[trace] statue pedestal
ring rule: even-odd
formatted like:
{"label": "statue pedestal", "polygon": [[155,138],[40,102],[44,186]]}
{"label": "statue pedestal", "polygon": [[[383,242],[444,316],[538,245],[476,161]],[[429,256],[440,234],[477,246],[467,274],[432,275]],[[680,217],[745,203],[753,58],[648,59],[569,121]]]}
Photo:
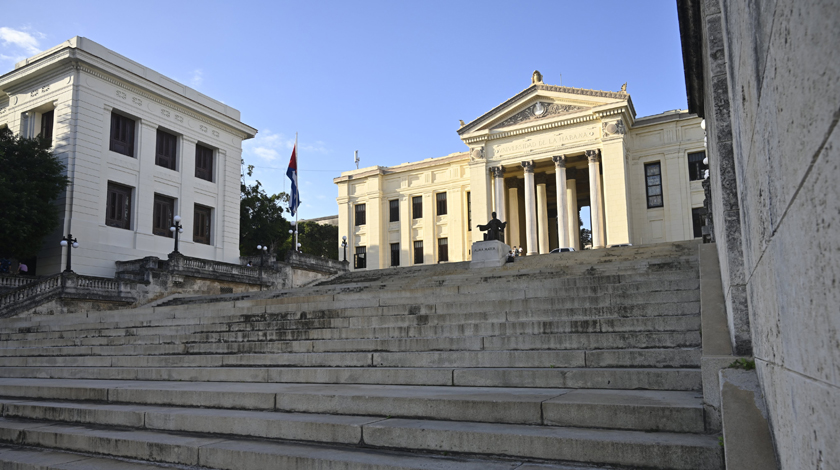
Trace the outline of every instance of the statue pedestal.
{"label": "statue pedestal", "polygon": [[497,240],[474,242],[471,249],[472,257],[470,268],[498,267],[505,264],[510,250],[509,245]]}

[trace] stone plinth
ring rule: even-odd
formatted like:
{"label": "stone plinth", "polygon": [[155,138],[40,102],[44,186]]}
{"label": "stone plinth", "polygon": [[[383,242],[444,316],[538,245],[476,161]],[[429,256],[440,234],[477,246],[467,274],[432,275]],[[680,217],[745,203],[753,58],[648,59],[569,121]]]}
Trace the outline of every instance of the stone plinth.
{"label": "stone plinth", "polygon": [[507,257],[510,250],[510,246],[500,241],[494,240],[477,242],[473,243],[472,248],[472,260],[469,268],[498,267],[504,265]]}

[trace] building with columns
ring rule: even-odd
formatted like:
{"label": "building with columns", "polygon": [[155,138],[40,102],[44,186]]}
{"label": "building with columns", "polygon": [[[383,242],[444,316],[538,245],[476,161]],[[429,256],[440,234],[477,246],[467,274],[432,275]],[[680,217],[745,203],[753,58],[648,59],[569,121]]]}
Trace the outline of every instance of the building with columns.
{"label": "building with columns", "polygon": [[62,208],[61,225],[46,241],[35,263],[36,275],[49,275],[62,271],[68,252],[58,244],[63,235],[72,234],[80,244],[72,253],[73,270],[79,274],[113,277],[116,261],[152,256],[164,258],[174,249],[173,233],[169,230],[175,215],[181,215],[183,228],[179,249],[185,256],[239,263],[239,219],[241,141],[254,137],[256,130],[240,121],[240,112],[85,38],[77,37],[16,64],[14,70],[0,76],[0,128],[7,127],[26,137],[41,135],[51,140],[53,153],[66,165],[71,184],[57,202]]}
{"label": "building with columns", "polygon": [[531,86],[457,130],[468,151],[391,167],[376,166],[345,172],[333,181],[338,185],[339,238],[347,237],[348,259],[355,270],[469,260],[472,243],[483,239],[475,225],[486,223],[495,211],[500,220],[508,222],[504,237],[507,245],[522,247],[528,255],[542,254],[560,246],[581,249],[579,215],[582,208],[590,207],[593,249],[630,243],[634,245],[691,239],[701,236],[705,147],[701,119],[680,109],[637,119],[630,95],[624,86],[618,92],[545,85],[539,72],[533,73]]}

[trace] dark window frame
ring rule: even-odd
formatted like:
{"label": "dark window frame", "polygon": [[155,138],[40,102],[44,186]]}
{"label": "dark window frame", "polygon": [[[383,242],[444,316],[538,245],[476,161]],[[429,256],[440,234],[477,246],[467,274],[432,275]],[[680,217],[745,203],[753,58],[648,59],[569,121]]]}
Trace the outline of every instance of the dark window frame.
{"label": "dark window frame", "polygon": [[195,177],[201,179],[211,182],[213,182],[214,156],[214,149],[200,144],[196,144],[195,159]]}
{"label": "dark window frame", "polygon": [[422,196],[413,196],[412,199],[412,219],[421,219],[423,216],[423,211]]}
{"label": "dark window frame", "polygon": [[211,207],[195,204],[194,207],[193,232],[193,241],[202,244],[211,245],[212,225],[212,214],[213,210]]}
{"label": "dark window frame", "polygon": [[363,204],[354,204],[354,226],[362,226],[366,225],[366,204],[362,203]]}
{"label": "dark window frame", "polygon": [[400,266],[400,252],[399,243],[391,243],[390,246],[391,259],[390,264],[391,267],[396,267]]}
{"label": "dark window frame", "polygon": [[174,225],[175,205],[175,199],[164,195],[154,194],[153,217],[153,234],[170,238],[173,238],[173,234],[170,228]]}
{"label": "dark window frame", "polygon": [[389,222],[399,222],[399,199],[394,199],[389,201]]}
{"label": "dark window frame", "polygon": [[109,150],[124,155],[134,158],[135,154],[136,120],[113,111],[111,113],[110,139]]}
{"label": "dark window frame", "polygon": [[448,238],[444,237],[442,238],[438,238],[438,262],[449,262],[448,249]]}
{"label": "dark window frame", "polygon": [[106,212],[105,224],[110,227],[131,230],[131,211],[133,188],[132,187],[108,181],[107,185]]}
{"label": "dark window frame", "polygon": [[157,129],[156,134],[156,148],[155,165],[163,167],[177,172],[177,150],[178,136],[162,129]]}
{"label": "dark window frame", "polygon": [[413,242],[413,257],[415,265],[420,264],[424,264],[423,241],[421,240],[417,240]]}
{"label": "dark window frame", "polygon": [[366,269],[366,246],[355,246],[354,263],[354,269]]}
{"label": "dark window frame", "polygon": [[705,171],[708,167],[702,162],[706,157],[706,151],[700,151],[698,152],[694,152],[688,153],[687,157],[689,176],[689,181],[702,181],[705,176]]}
{"label": "dark window frame", "polygon": [[705,215],[705,208],[701,207],[697,208],[692,208],[692,224],[693,234],[694,238],[702,238],[703,236],[702,229],[705,225],[706,220]]}
{"label": "dark window frame", "polygon": [[468,224],[468,231],[471,231],[472,224],[471,213],[471,192],[466,192],[467,213],[468,217],[467,216]]}
{"label": "dark window frame", "polygon": [[39,133],[40,137],[49,142],[49,146],[52,147],[53,138],[54,132],[54,109],[47,112],[41,114],[41,129]]}
{"label": "dark window frame", "polygon": [[[663,187],[662,183],[661,162],[653,162],[644,164],[644,171],[646,187],[646,195],[647,209],[664,207]],[[652,188],[658,188],[658,194],[651,194]],[[649,169],[657,168],[656,173],[650,173]],[[658,177],[658,183],[651,183],[655,177]],[[658,204],[656,201],[658,196]]]}
{"label": "dark window frame", "polygon": [[439,216],[447,215],[447,192],[440,192],[435,194],[437,214]]}

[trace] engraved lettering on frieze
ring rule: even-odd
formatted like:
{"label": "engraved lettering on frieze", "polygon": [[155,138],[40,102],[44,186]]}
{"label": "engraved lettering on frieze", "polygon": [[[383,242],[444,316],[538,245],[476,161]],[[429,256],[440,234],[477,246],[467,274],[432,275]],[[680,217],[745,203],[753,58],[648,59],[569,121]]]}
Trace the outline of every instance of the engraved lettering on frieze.
{"label": "engraved lettering on frieze", "polygon": [[568,142],[594,138],[597,131],[597,127],[582,130],[568,131],[563,131],[551,136],[529,139],[524,141],[506,144],[501,144],[493,146],[494,152],[494,159],[497,155],[524,152],[530,152],[545,147],[558,146]]}
{"label": "engraved lettering on frieze", "polygon": [[39,92],[39,90],[37,89],[30,92],[30,97],[34,97],[38,96]]}
{"label": "engraved lettering on frieze", "polygon": [[126,99],[127,98],[127,94],[124,92],[117,90],[116,92],[116,96],[122,99]]}
{"label": "engraved lettering on frieze", "polygon": [[491,129],[496,129],[510,126],[535,120],[547,118],[553,116],[568,114],[582,110],[587,108],[578,106],[544,102],[537,102],[537,103],[525,109],[496,125]]}
{"label": "engraved lettering on frieze", "polygon": [[132,100],[136,105],[141,106],[142,104],[142,100],[138,98],[134,97],[133,96]]}
{"label": "engraved lettering on frieze", "polygon": [[178,115],[176,115],[175,118],[177,121],[183,123],[184,119],[182,116]]}
{"label": "engraved lettering on frieze", "polygon": [[169,118],[171,115],[169,111],[164,109],[161,109],[161,114],[166,117]]}
{"label": "engraved lettering on frieze", "polygon": [[212,130],[212,134],[216,137],[219,137],[220,135],[220,133],[216,130]]}
{"label": "engraved lettering on frieze", "polygon": [[0,114],[4,114],[5,113],[7,108],[5,107],[1,108],[0,109]]}
{"label": "engraved lettering on frieze", "polygon": [[50,86],[48,85],[41,87],[41,92],[44,93],[48,92],[50,88]]}
{"label": "engraved lettering on frieze", "polygon": [[206,133],[208,130],[208,128],[206,126],[202,125],[200,125],[200,129],[201,131]]}

